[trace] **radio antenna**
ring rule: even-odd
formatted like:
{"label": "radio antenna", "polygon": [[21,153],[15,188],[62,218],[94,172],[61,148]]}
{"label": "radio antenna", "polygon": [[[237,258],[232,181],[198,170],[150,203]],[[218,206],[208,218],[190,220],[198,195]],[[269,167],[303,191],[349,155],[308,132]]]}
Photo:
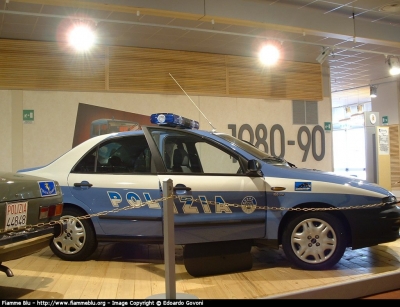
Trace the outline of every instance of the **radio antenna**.
{"label": "radio antenna", "polygon": [[185,94],[198,110],[208,122],[213,129],[212,128],[212,132],[216,132],[216,130],[214,126],[212,124],[204,114],[197,106],[193,100],[191,98],[180,85],[172,75],[170,72],[169,74],[171,77],[180,88]]}

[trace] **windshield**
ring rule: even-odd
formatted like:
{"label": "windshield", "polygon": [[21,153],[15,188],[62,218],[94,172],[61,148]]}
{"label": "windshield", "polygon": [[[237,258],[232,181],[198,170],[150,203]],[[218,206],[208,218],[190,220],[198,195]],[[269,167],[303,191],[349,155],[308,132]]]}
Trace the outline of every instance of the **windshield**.
{"label": "windshield", "polygon": [[216,133],[215,135],[229,142],[233,145],[240,148],[241,149],[252,155],[256,158],[261,160],[269,164],[284,166],[293,167],[295,166],[290,163],[288,163],[285,159],[273,156],[272,156],[261,150],[257,148],[249,142],[238,139],[228,134]]}

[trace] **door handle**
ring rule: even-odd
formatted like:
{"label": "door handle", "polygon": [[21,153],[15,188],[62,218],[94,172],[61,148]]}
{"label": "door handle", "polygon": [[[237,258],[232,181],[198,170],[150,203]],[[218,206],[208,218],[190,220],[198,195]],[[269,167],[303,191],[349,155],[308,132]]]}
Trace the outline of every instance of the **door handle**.
{"label": "door handle", "polygon": [[184,186],[186,185],[181,184],[177,184],[174,188],[173,186],[173,191],[180,191],[184,190],[185,191],[191,191],[191,188],[189,187]]}
{"label": "door handle", "polygon": [[84,181],[80,183],[74,183],[74,187],[92,187],[93,185],[86,181]]}

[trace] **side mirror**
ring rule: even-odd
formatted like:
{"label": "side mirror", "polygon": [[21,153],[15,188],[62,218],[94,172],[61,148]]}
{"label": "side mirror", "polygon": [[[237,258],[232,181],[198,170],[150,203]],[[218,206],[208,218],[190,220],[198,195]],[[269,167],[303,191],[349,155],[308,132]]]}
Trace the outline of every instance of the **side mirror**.
{"label": "side mirror", "polygon": [[250,176],[253,176],[262,177],[263,175],[261,171],[261,165],[259,161],[254,159],[253,160],[249,160],[248,162],[246,174]]}

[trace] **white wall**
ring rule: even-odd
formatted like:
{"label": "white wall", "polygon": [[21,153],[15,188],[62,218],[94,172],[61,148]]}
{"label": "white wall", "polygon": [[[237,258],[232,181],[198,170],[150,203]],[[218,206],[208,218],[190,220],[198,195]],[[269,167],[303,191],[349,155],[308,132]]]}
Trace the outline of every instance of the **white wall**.
{"label": "white wall", "polygon": [[377,97],[371,99],[372,111],[379,112],[379,124],[382,124],[382,116],[388,116],[389,120],[389,125],[395,125],[399,124],[399,106],[400,100],[398,92],[398,82],[392,81],[394,82],[383,83],[379,84],[377,88]]}
{"label": "white wall", "polygon": [[1,146],[0,155],[0,170],[11,171],[12,169],[12,133],[13,129],[12,128],[11,91],[0,91],[0,112],[1,116],[0,125],[0,142]]}
{"label": "white wall", "polygon": [[[76,117],[79,103],[81,103],[146,115],[159,112],[173,112],[199,121],[201,129],[211,131],[211,127],[191,101],[184,95],[137,94],[127,93],[66,92],[48,91],[21,91],[1,90],[0,95],[0,109],[3,119],[0,123],[1,130],[0,139],[2,146],[0,171],[15,171],[22,168],[44,165],[50,162],[72,148]],[[236,124],[238,130],[242,124],[249,124],[255,132],[257,124],[264,124],[269,131],[274,124],[280,124],[285,130],[285,158],[299,167],[314,168],[328,171],[332,171],[332,136],[330,132],[325,132],[325,158],[321,161],[315,161],[310,150],[306,163],[302,162],[303,152],[297,144],[298,131],[301,125],[292,125],[292,100],[273,100],[219,97],[193,96],[191,98],[206,116],[218,132],[232,133],[227,124]],[[318,103],[319,123],[324,128],[324,122],[331,122],[331,105],[329,97]],[[22,116],[22,109],[29,110],[34,110],[34,122],[30,124],[23,123]],[[287,144],[287,140],[294,140],[296,144],[291,146]],[[12,146],[12,141],[21,145],[21,149],[17,146]],[[308,125],[311,132],[315,125]],[[271,138],[268,134],[267,144]],[[280,144],[277,150],[279,152]]]}

